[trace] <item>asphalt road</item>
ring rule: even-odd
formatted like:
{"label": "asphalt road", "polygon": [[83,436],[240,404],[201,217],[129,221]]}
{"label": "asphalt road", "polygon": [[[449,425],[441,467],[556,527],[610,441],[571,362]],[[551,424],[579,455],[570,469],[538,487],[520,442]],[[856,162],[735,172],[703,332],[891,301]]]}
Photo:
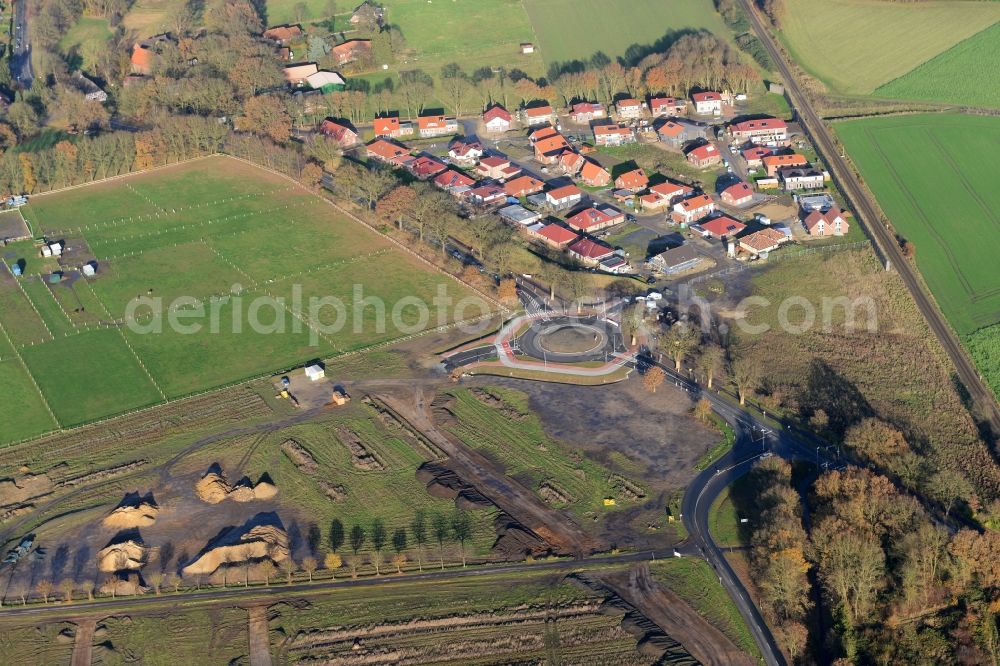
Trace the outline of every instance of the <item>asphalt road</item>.
{"label": "asphalt road", "polygon": [[151,604],[176,605],[192,601],[200,601],[230,605],[258,603],[274,604],[285,598],[293,598],[309,592],[360,587],[371,587],[401,582],[426,581],[447,581],[478,576],[542,570],[559,571],[572,571],[588,565],[610,565],[672,557],[673,550],[635,552],[578,559],[566,559],[449,569],[402,575],[386,575],[375,577],[318,581],[287,586],[282,584],[250,587],[231,587],[226,589],[164,594],[160,596],[143,596],[67,604],[40,605],[34,604],[28,607],[6,606],[0,609],[0,617],[23,617],[43,615],[69,618],[93,611],[97,611],[110,615]]}
{"label": "asphalt road", "polygon": [[28,30],[28,0],[17,0],[14,8],[15,12],[14,25],[14,46],[10,60],[11,72],[16,86],[26,90],[32,86],[33,76],[31,61],[31,51]]}
{"label": "asphalt road", "polygon": [[959,379],[975,403],[981,406],[995,433],[1000,433],[1000,405],[967,355],[954,332],[930,296],[924,291],[922,282],[914,266],[904,258],[892,231],[882,223],[876,206],[868,195],[839,151],[827,127],[812,108],[766,26],[750,0],[739,0],[755,31],[778,68],[783,79],[791,104],[796,111],[800,122],[828,166],[833,176],[870,235],[874,237],[882,254],[896,270],[914,299],[921,313],[954,365]]}

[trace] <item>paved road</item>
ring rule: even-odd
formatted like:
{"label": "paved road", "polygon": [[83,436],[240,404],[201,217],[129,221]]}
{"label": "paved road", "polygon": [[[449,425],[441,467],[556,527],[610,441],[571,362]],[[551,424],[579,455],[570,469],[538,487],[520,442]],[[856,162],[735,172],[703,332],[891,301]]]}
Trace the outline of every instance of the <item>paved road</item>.
{"label": "paved road", "polygon": [[875,204],[867,194],[838,150],[829,130],[810,105],[797,82],[791,69],[777,47],[761,16],[757,13],[752,0],[740,0],[744,10],[783,78],[790,101],[797,113],[804,130],[811,136],[816,147],[859,218],[876,241],[883,255],[897,271],[913,297],[922,315],[954,364],[958,377],[976,404],[980,405],[996,433],[1000,433],[1000,405],[967,355],[954,332],[930,296],[925,292],[916,268],[904,258],[892,232],[882,222]]}
{"label": "paved road", "polygon": [[15,5],[14,32],[13,42],[14,46],[10,60],[11,72],[16,86],[26,90],[32,86],[33,76],[31,61],[31,51],[28,30],[28,0],[17,0]]}
{"label": "paved road", "polygon": [[570,571],[593,565],[612,565],[672,557],[673,550],[646,551],[609,555],[580,559],[565,559],[429,571],[419,573],[351,579],[325,580],[286,586],[282,584],[251,587],[238,587],[152,596],[145,596],[50,605],[34,604],[26,607],[6,606],[0,608],[0,617],[32,617],[43,615],[49,618],[63,617],[72,618],[91,611],[105,613],[109,615],[148,605],[160,604],[166,607],[179,606],[185,602],[199,601],[228,605],[246,605],[257,602],[273,604],[283,599],[299,597],[305,593],[346,588],[367,587],[417,581],[446,581],[479,576],[541,570],[554,571]]}

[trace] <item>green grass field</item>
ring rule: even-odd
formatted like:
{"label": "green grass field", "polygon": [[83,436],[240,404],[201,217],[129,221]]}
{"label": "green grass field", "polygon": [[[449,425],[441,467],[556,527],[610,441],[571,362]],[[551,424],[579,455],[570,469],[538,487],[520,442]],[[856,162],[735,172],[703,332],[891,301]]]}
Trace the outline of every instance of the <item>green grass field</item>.
{"label": "green grass field", "polygon": [[913,99],[992,107],[1000,107],[1000,87],[997,82],[1000,72],[1000,22],[965,40],[899,78],[875,90],[876,95],[890,98]]}
{"label": "green grass field", "polygon": [[[437,79],[444,64],[459,63],[467,73],[483,67],[505,66],[508,70],[519,69],[531,76],[540,76],[544,73],[543,60],[537,49],[534,54],[522,54],[519,47],[521,42],[535,42],[536,38],[522,0],[440,0],[434,3],[423,0],[385,0],[381,3],[386,9],[386,21],[402,33],[406,41],[406,49],[387,70],[379,69],[366,75],[372,81],[381,81],[402,71],[419,69]],[[347,21],[349,14],[344,15],[337,28],[351,29]],[[351,11],[356,4],[346,8],[338,6],[338,11]],[[274,16],[288,16],[288,12],[282,11]],[[272,0],[267,6],[279,4]]]}
{"label": "green grass field", "polygon": [[82,16],[59,41],[58,46],[61,53],[67,54],[75,52],[82,60],[83,67],[87,69],[92,68],[98,60],[102,49],[106,48],[107,40],[113,36],[106,19],[94,17]]}
{"label": "green grass field", "polygon": [[94,419],[153,404],[161,400],[160,394],[124,341],[118,331],[103,328],[59,338],[47,343],[23,349],[20,353],[63,427],[80,424]]}
{"label": "green grass field", "polygon": [[915,244],[917,264],[946,316],[960,334],[965,335],[1000,321],[1000,272],[996,272],[992,240],[1000,223],[1000,194],[995,185],[995,172],[986,166],[994,162],[1000,143],[1000,120],[990,117],[951,115],[916,115],[855,121],[836,124],[836,130],[858,168],[898,232]]}
{"label": "green grass field", "polygon": [[[441,291],[456,302],[471,295],[463,285],[432,270],[385,239],[344,217],[312,194],[282,178],[220,156],[105,183],[32,198],[24,212],[34,227],[66,240],[72,249],[98,259],[98,276],[50,285],[34,274],[77,267],[37,259],[37,250],[28,243],[7,254],[29,258],[27,275],[15,280],[6,268],[0,276],[0,321],[35,377],[63,427],[109,416],[126,410],[224,385],[387,341],[453,321],[455,311],[445,311],[441,319],[431,301]],[[333,305],[318,306],[312,319],[310,303],[326,297],[341,299],[344,315]],[[412,303],[415,299],[431,308],[425,325]],[[127,314],[138,325],[110,331]],[[371,296],[383,304],[355,308],[355,302]],[[482,310],[469,308],[463,317],[476,317]],[[327,328],[338,321],[344,326],[338,331]],[[151,311],[158,298],[159,318]],[[15,356],[0,351],[0,359]]]}
{"label": "green grass field", "polygon": [[133,31],[140,38],[145,38],[170,30],[171,15],[177,8],[175,0],[136,0],[122,21],[127,30]]}
{"label": "green grass field", "polygon": [[1000,323],[978,330],[966,337],[965,342],[973,359],[996,396],[1000,400]]}
{"label": "green grass field", "polygon": [[1000,2],[931,1],[912,3],[897,3],[878,0],[786,0],[787,12],[782,21],[782,37],[798,63],[834,90],[845,94],[870,94],[877,88],[906,74],[915,68],[1000,20]]}
{"label": "green grass field", "polygon": [[546,64],[589,58],[597,51],[602,51],[612,59],[624,55],[632,45],[648,46],[663,38],[685,31],[707,30],[729,40],[729,32],[709,0],[523,0],[541,47]]}

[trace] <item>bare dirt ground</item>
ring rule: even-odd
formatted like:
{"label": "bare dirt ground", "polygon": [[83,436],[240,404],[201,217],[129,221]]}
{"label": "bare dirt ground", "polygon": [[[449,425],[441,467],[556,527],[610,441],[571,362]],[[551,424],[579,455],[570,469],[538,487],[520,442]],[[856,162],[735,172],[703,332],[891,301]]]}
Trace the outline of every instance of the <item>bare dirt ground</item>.
{"label": "bare dirt ground", "polygon": [[15,211],[3,213],[0,217],[0,238],[19,238],[30,235],[28,229],[20,213]]}
{"label": "bare dirt ground", "polygon": [[270,651],[268,614],[266,606],[255,606],[248,609],[249,658],[250,666],[271,666],[272,662]]}
{"label": "bare dirt ground", "polygon": [[448,455],[450,468],[463,479],[522,525],[551,545],[556,552],[582,555],[602,549],[601,544],[558,511],[553,510],[534,492],[507,476],[491,461],[471,449],[452,435],[437,428],[430,413],[430,399],[425,398],[423,386],[415,386],[412,392],[381,393],[378,397],[404,418],[416,429]]}
{"label": "bare dirt ground", "polygon": [[692,404],[686,393],[664,384],[654,395],[644,389],[638,376],[610,386],[575,386],[502,378],[483,378],[476,383],[501,385],[522,391],[529,395],[529,406],[538,415],[548,435],[566,443],[624,477],[642,482],[652,490],[641,504],[610,513],[599,527],[599,534],[606,543],[640,549],[669,547],[678,540],[673,530],[660,530],[666,505],[696,474],[695,465],[704,453],[720,440],[720,433],[702,425],[689,415]]}
{"label": "bare dirt ground", "polygon": [[96,618],[81,618],[77,624],[73,649],[70,666],[90,666],[92,661],[92,652],[96,622]]}
{"label": "bare dirt ground", "polygon": [[[528,394],[530,407],[538,414],[547,433],[554,438],[571,443],[611,469],[632,475],[641,468],[643,480],[679,487],[685,485],[695,474],[694,465],[702,455],[718,441],[720,434],[705,427],[689,416],[692,404],[686,393],[664,385],[656,394],[650,394],[642,387],[641,380],[634,378],[609,386],[578,386],[496,378],[491,378],[483,382],[515,388]],[[635,468],[623,469],[619,458],[612,452],[618,452],[635,463]]]}
{"label": "bare dirt ground", "polygon": [[720,631],[709,623],[674,593],[659,586],[651,575],[647,563],[636,565],[627,571],[598,576],[601,580],[624,600],[633,606],[670,636],[678,641],[702,664],[723,666],[738,665],[752,666],[754,660],[741,651]]}

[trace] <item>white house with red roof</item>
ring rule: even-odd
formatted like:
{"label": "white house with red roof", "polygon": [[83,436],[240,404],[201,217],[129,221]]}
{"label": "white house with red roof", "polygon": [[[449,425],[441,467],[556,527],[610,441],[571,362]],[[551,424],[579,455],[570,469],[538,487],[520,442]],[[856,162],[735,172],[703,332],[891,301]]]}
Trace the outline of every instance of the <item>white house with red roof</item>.
{"label": "white house with red roof", "polygon": [[588,124],[593,120],[607,118],[607,113],[605,108],[601,103],[584,102],[580,102],[573,105],[570,109],[569,117],[574,123],[581,124]]}
{"label": "white house with red roof", "polygon": [[462,166],[472,166],[476,164],[483,154],[484,150],[482,145],[478,140],[462,138],[452,142],[449,148],[449,157],[453,162]]}
{"label": "white house with red roof", "polygon": [[376,137],[384,137],[395,138],[412,135],[414,131],[412,123],[408,122],[401,122],[399,116],[387,116],[375,117],[373,120],[373,132]]}
{"label": "white house with red roof", "polygon": [[465,193],[465,199],[474,205],[481,206],[488,206],[506,202],[506,194],[501,186],[494,184],[484,184],[471,189]]}
{"label": "white house with red roof", "polygon": [[618,100],[615,104],[618,118],[628,120],[642,118],[644,114],[644,103],[632,98]]}
{"label": "white house with red roof", "polygon": [[326,118],[320,125],[320,132],[334,140],[341,148],[347,149],[356,146],[359,142],[359,134],[348,123],[330,118]]}
{"label": "white house with red roof", "polygon": [[367,157],[395,166],[406,167],[415,160],[410,154],[408,149],[394,142],[384,139],[376,139],[365,146]]}
{"label": "white house with red roof", "polygon": [[540,180],[528,175],[523,175],[507,182],[504,186],[504,191],[508,196],[519,197],[527,196],[542,191],[544,187],[544,183]]}
{"label": "white house with red roof", "polygon": [[608,245],[602,242],[588,238],[581,238],[568,246],[569,254],[584,263],[590,265],[594,265],[614,254],[614,249]]}
{"label": "white house with red roof", "polygon": [[568,208],[582,201],[583,193],[576,185],[570,184],[548,191],[545,196],[547,204],[552,208],[558,210]]}
{"label": "white house with red roof", "polygon": [[554,125],[557,121],[556,113],[551,105],[543,105],[539,106],[529,107],[524,108],[522,112],[525,122],[529,127],[541,125],[548,123]]}
{"label": "white house with red roof", "polygon": [[583,210],[566,219],[566,224],[573,229],[585,233],[592,233],[620,223],[624,221],[624,214],[609,207],[600,210],[594,207],[590,207]]}
{"label": "white house with red roof", "polygon": [[724,215],[697,223],[699,227],[702,229],[705,235],[711,236],[717,239],[733,238],[746,229],[746,225],[738,220]]}
{"label": "white house with red roof", "polygon": [[448,118],[442,114],[432,114],[423,116],[417,117],[417,127],[419,136],[423,138],[429,138],[454,134],[458,131],[458,124],[456,119],[452,118]]}
{"label": "white house with red roof", "polygon": [[650,99],[649,106],[651,114],[655,117],[675,116],[684,114],[687,108],[687,104],[686,100],[673,97],[656,97]]}
{"label": "white house with red roof", "polygon": [[636,142],[635,134],[632,129],[618,124],[609,124],[607,125],[597,125],[593,127],[593,132],[596,146],[618,146]]}
{"label": "white house with red roof", "polygon": [[686,155],[687,161],[698,168],[707,168],[721,163],[722,159],[720,151],[716,148],[714,144],[706,143],[691,149]]}
{"label": "white house with red roof", "polygon": [[563,248],[579,237],[579,234],[565,227],[555,223],[551,223],[546,225],[536,233],[545,242],[557,248]]}
{"label": "white house with red roof", "polygon": [[636,193],[648,187],[649,179],[642,168],[638,168],[622,174],[615,179],[615,187],[620,190],[626,190],[633,193]]}
{"label": "white house with red roof", "polygon": [[640,204],[643,209],[653,212],[672,206],[677,200],[688,196],[693,193],[693,189],[688,186],[669,182],[665,182],[650,187],[647,193],[639,197]]}
{"label": "white house with red roof", "polygon": [[749,204],[753,199],[753,190],[745,181],[740,181],[731,185],[723,190],[720,195],[721,202],[731,206],[743,206]]}
{"label": "white house with red roof", "polygon": [[843,216],[839,207],[835,205],[824,212],[813,210],[802,220],[802,224],[808,234],[812,236],[837,236],[846,235],[849,231],[849,224]]}
{"label": "white house with red roof", "polygon": [[420,155],[410,163],[408,168],[412,172],[414,176],[421,180],[426,180],[434,177],[447,169],[446,165],[435,157],[428,155]]}
{"label": "white house with red roof", "polygon": [[455,170],[449,169],[437,175],[434,179],[434,184],[440,188],[456,196],[460,195],[472,188],[476,181],[465,174]]}
{"label": "white house with red roof", "polygon": [[583,164],[579,173],[579,179],[589,187],[603,187],[607,185],[611,182],[611,175],[607,170],[597,163],[592,160],[584,158]]}
{"label": "white house with red roof", "polygon": [[706,91],[692,94],[692,99],[696,113],[706,115],[721,115],[722,111],[723,101],[721,93],[713,91]]}
{"label": "white house with red roof", "polygon": [[758,119],[746,120],[731,124],[728,131],[736,141],[748,141],[756,145],[775,146],[787,146],[789,142],[786,121],[772,117]]}
{"label": "white house with red roof", "polygon": [[520,168],[513,164],[509,158],[501,155],[489,155],[480,159],[476,169],[476,173],[485,178],[490,178],[498,180],[502,180],[513,176],[521,172]]}
{"label": "white house with red roof", "polygon": [[674,204],[671,216],[676,222],[690,224],[707,216],[716,211],[716,204],[710,197],[704,194],[699,194],[680,201]]}
{"label": "white house with red roof", "polygon": [[763,158],[773,154],[773,149],[766,147],[755,146],[750,148],[743,150],[741,154],[746,163],[748,168],[755,169],[761,167]]}
{"label": "white house with red roof", "polygon": [[484,112],[482,118],[484,126],[487,132],[494,134],[502,133],[510,130],[513,119],[511,114],[501,105],[495,105]]}

